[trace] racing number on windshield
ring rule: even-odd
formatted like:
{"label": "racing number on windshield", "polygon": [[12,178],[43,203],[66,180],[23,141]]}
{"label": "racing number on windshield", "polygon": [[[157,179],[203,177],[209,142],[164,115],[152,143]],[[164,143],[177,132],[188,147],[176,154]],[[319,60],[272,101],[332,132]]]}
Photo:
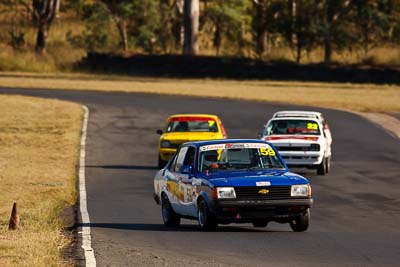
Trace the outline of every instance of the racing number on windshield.
{"label": "racing number on windshield", "polygon": [[268,149],[266,148],[260,148],[260,151],[261,155],[266,156],[275,156],[275,151],[273,149],[269,148]]}
{"label": "racing number on windshield", "polygon": [[307,123],[307,129],[314,130],[318,130],[318,124],[316,123]]}

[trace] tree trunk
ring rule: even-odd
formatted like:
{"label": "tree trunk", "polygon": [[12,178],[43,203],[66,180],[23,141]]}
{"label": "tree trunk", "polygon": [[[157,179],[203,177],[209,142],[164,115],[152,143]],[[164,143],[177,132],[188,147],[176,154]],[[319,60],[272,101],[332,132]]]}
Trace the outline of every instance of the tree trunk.
{"label": "tree trunk", "polygon": [[262,57],[265,51],[266,45],[266,41],[267,33],[266,28],[267,20],[266,16],[267,2],[266,0],[260,0],[252,3],[255,3],[256,11],[256,52],[259,58],[263,58]]}
{"label": "tree trunk", "polygon": [[55,18],[57,18],[58,20],[59,16],[60,5],[61,1],[59,0],[57,2],[56,0],[55,13]]}
{"label": "tree trunk", "polygon": [[194,55],[198,54],[199,50],[198,43],[199,18],[199,0],[184,0],[184,37],[183,54],[190,55]]}
{"label": "tree trunk", "polygon": [[184,33],[183,19],[184,13],[184,0],[176,0],[175,5],[175,10],[177,19],[175,19],[173,27],[173,31],[175,40],[177,45],[179,45],[180,49],[184,48],[183,47]]}
{"label": "tree trunk", "polygon": [[32,0],[33,11],[34,13],[34,18],[36,19],[38,32],[37,33],[37,38],[36,42],[35,51],[40,54],[44,53],[46,50],[46,46],[49,29],[57,14],[57,8],[59,5],[61,0]]}
{"label": "tree trunk", "polygon": [[296,43],[296,62],[300,64],[302,54],[303,44],[303,39],[302,26],[303,20],[302,15],[303,17],[302,10],[302,0],[293,0],[293,12],[295,20],[295,38],[294,42]]}
{"label": "tree trunk", "polygon": [[46,25],[46,23],[44,23],[41,21],[39,26],[38,29],[37,36],[36,45],[35,49],[36,53],[41,54],[45,53],[46,44],[47,40],[48,33],[48,29]]}
{"label": "tree trunk", "polygon": [[117,25],[120,36],[121,49],[122,48],[125,54],[126,53],[129,51],[128,39],[126,27],[126,21],[122,19],[117,19]]}
{"label": "tree trunk", "polygon": [[329,64],[331,63],[332,45],[331,47],[332,37],[332,28],[334,12],[333,11],[333,0],[326,0],[326,34],[324,42],[325,46],[324,52],[325,52],[324,60],[325,64]]}
{"label": "tree trunk", "polygon": [[296,35],[295,31],[296,33],[297,9],[297,5],[296,0],[288,0],[288,6],[287,4],[289,15],[289,26],[287,32],[287,40],[289,41],[290,47],[293,47],[296,43],[297,39]]}
{"label": "tree trunk", "polygon": [[[296,62],[299,63],[300,63],[301,59],[302,46],[300,41],[298,41],[296,45]],[[298,38],[299,39],[300,39],[299,35]]]}
{"label": "tree trunk", "polygon": [[214,42],[214,47],[216,50],[216,56],[219,56],[220,49],[221,43],[221,36],[220,23],[217,19],[217,21],[215,25],[216,28],[214,33],[214,37],[213,44]]}

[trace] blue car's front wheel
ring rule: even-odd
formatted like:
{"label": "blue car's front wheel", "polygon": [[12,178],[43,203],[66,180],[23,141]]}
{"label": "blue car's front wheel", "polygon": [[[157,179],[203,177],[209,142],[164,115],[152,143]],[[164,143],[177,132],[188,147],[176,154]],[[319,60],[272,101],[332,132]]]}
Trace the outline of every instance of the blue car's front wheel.
{"label": "blue car's front wheel", "polygon": [[172,227],[181,225],[180,224],[180,218],[175,212],[172,207],[166,194],[162,194],[161,209],[162,207],[162,215],[163,221],[165,226]]}
{"label": "blue car's front wheel", "polygon": [[198,221],[199,225],[202,230],[209,230],[217,228],[218,225],[214,215],[211,213],[205,200],[203,199],[202,198],[199,202],[198,207]]}
{"label": "blue car's front wheel", "polygon": [[304,213],[301,215],[295,217],[289,222],[291,227],[294,232],[303,232],[307,230],[309,226],[310,222],[310,209],[308,208],[305,213]]}

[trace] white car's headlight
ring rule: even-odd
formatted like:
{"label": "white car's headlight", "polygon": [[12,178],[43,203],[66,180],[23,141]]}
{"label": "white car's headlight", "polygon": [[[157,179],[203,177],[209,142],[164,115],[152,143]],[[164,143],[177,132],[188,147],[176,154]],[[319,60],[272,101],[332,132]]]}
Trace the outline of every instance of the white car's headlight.
{"label": "white car's headlight", "polygon": [[216,187],[214,193],[215,191],[215,197],[219,199],[233,198],[237,198],[236,197],[235,191],[233,187]]}
{"label": "white car's headlight", "polygon": [[311,187],[307,184],[304,184],[300,185],[292,185],[291,188],[291,195],[292,197],[305,196],[310,196],[311,194]]}
{"label": "white car's headlight", "polygon": [[164,148],[166,148],[171,147],[171,143],[169,141],[165,140],[164,139],[161,143],[161,147]]}

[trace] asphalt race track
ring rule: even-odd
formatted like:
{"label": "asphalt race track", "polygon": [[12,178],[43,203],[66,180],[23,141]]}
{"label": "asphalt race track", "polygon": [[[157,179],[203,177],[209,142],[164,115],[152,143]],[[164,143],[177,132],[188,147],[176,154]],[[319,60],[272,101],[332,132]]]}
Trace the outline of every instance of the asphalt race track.
{"label": "asphalt race track", "polygon": [[[64,99],[79,102],[88,106],[90,110],[87,146],[86,174],[89,212],[91,220],[92,242],[98,266],[156,266],[160,265],[223,266],[399,266],[400,256],[400,142],[379,127],[353,114],[340,111],[253,102],[138,94],[65,91],[0,89],[0,93],[10,93]],[[331,126],[334,140],[331,172],[325,176],[317,176],[313,170],[295,170],[309,178],[312,184],[315,204],[311,211],[312,221],[309,230],[303,233],[294,233],[287,224],[270,223],[266,229],[253,228],[250,224],[221,226],[217,232],[202,232],[197,229],[195,221],[182,220],[182,227],[171,229],[163,227],[159,206],[152,199],[152,185],[157,163],[157,129],[162,127],[167,116],[174,113],[214,113],[220,116],[231,138],[255,138],[268,118],[275,112],[284,109],[296,109],[317,110],[324,112]]]}

